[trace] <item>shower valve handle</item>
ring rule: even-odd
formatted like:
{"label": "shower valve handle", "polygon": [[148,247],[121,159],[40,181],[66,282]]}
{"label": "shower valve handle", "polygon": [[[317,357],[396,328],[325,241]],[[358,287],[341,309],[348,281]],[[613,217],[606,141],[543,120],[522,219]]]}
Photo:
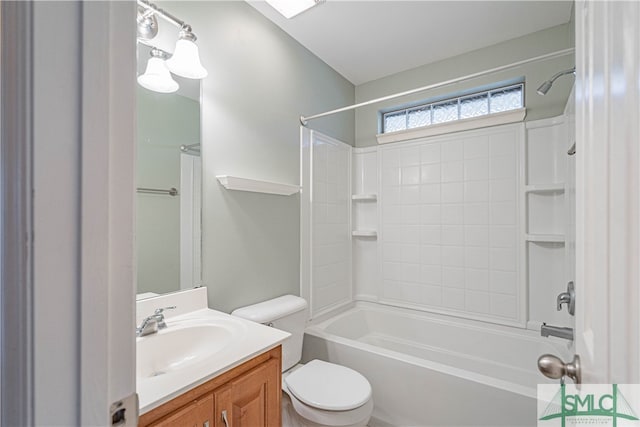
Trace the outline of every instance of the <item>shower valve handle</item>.
{"label": "shower valve handle", "polygon": [[561,311],[563,304],[567,304],[568,313],[573,316],[575,313],[575,289],[574,282],[570,281],[567,286],[567,291],[562,293],[558,295],[557,300],[557,310]]}

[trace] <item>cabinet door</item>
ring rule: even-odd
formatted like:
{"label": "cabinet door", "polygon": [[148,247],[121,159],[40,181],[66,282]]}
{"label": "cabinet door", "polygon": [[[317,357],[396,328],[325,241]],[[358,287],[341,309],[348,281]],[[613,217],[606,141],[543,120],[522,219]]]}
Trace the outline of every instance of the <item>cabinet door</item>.
{"label": "cabinet door", "polygon": [[228,385],[215,391],[215,427],[280,427],[281,420],[280,407],[281,396],[280,375],[280,365],[279,360],[271,360],[232,380]]}
{"label": "cabinet door", "polygon": [[214,411],[214,402],[213,395],[210,394],[195,401],[174,412],[168,417],[153,425],[153,427],[213,427],[213,423],[211,422]]}

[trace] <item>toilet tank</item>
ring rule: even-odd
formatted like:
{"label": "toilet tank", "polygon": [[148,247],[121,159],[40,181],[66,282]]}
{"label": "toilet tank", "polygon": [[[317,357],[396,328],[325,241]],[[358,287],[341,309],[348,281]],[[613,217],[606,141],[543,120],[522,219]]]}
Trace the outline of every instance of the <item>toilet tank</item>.
{"label": "toilet tank", "polygon": [[306,325],[307,317],[307,302],[302,298],[292,295],[285,295],[280,297],[252,305],[236,309],[230,314],[246,319],[267,325],[290,333],[292,335],[282,343],[282,370],[285,371],[295,365],[301,360],[304,330]]}

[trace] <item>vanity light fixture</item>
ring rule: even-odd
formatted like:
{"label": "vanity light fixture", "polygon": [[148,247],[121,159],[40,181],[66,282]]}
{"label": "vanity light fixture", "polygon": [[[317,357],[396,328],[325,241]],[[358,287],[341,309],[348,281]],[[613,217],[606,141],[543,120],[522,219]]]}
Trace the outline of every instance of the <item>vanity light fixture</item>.
{"label": "vanity light fixture", "polygon": [[199,56],[198,47],[195,43],[197,38],[193,33],[190,26],[186,25],[180,30],[179,37],[173,55],[167,62],[167,66],[172,73],[184,77],[194,79],[200,79],[204,78],[208,75],[207,71],[201,64]]}
{"label": "vanity light fixture", "polygon": [[322,3],[326,0],[266,0],[267,3],[275,9],[286,18],[290,19],[313,7]]}
{"label": "vanity light fixture", "polygon": [[153,38],[157,35],[158,31],[158,22],[153,9],[146,9],[138,5],[137,12],[137,38],[145,40],[149,40]]}
{"label": "vanity light fixture", "polygon": [[[153,48],[151,52],[152,57],[148,62],[146,72],[138,77],[138,82],[145,88],[159,92],[168,93],[175,92],[179,87],[178,83],[174,81],[169,72],[191,79],[202,79],[208,75],[207,71],[201,64],[197,45],[195,44],[196,38],[188,24],[146,0],[137,0],[138,7],[137,18],[137,41]],[[158,24],[156,16],[160,17],[180,29],[174,53],[169,60],[167,53],[154,47],[150,41],[158,34]]]}
{"label": "vanity light fixture", "polygon": [[146,69],[144,74],[138,76],[137,80],[139,84],[147,89],[157,92],[164,93],[172,93],[177,91],[179,87],[178,83],[173,79],[165,62],[166,54],[159,49],[153,48],[150,53],[152,57],[148,60]]}

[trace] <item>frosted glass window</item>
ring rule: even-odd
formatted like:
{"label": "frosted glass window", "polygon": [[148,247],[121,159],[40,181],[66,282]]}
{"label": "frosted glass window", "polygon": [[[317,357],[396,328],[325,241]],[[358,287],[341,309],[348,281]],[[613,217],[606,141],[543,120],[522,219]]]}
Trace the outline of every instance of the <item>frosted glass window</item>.
{"label": "frosted glass window", "polygon": [[478,117],[511,110],[519,109],[524,107],[524,84],[515,85],[476,93],[462,97],[456,97],[434,103],[427,103],[407,108],[382,113],[383,133],[392,132],[423,127],[463,119]]}
{"label": "frosted glass window", "polygon": [[433,105],[433,124],[439,123],[450,122],[448,121],[458,120],[458,100],[455,101],[442,103]]}
{"label": "frosted glass window", "polygon": [[512,110],[521,108],[523,104],[522,99],[522,86],[516,87],[490,92],[490,112],[494,113]]}
{"label": "frosted glass window", "polygon": [[406,122],[406,110],[403,111],[386,114],[384,117],[384,132],[393,132],[407,129]]}
{"label": "frosted glass window", "polygon": [[488,94],[482,94],[480,95],[476,95],[460,99],[460,119],[470,118],[489,114]]}
{"label": "frosted glass window", "polygon": [[412,110],[408,110],[408,115],[407,120],[409,129],[414,128],[430,125],[431,123],[431,106],[427,106],[425,107],[420,107]]}

